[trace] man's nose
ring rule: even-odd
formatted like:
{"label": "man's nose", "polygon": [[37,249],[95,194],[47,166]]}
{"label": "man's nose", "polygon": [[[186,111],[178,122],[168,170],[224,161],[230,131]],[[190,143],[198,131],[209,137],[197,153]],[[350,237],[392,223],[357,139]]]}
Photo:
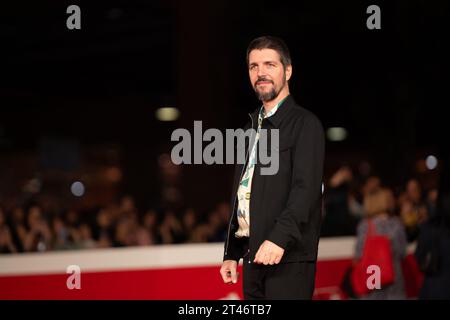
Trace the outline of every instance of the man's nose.
{"label": "man's nose", "polygon": [[262,67],[258,68],[257,76],[259,77],[259,78],[267,76],[266,75],[265,68],[263,67]]}

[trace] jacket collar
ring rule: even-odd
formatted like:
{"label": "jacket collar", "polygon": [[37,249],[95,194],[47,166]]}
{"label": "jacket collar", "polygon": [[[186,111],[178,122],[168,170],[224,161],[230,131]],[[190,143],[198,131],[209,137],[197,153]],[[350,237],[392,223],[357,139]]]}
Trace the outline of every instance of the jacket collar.
{"label": "jacket collar", "polygon": [[[296,103],[293,97],[289,94],[282,103],[279,107],[277,111],[271,116],[267,118],[264,119],[273,125],[274,128],[279,128],[282,121],[289,112],[289,108],[290,110]],[[260,108],[257,108],[252,114],[251,112],[251,116],[253,120],[253,126],[255,129],[257,128],[259,111],[260,111]]]}

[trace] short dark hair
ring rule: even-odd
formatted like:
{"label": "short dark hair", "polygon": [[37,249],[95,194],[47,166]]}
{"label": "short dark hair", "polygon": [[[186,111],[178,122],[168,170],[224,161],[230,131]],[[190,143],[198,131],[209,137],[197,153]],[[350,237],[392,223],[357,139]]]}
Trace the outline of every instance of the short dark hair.
{"label": "short dark hair", "polygon": [[265,49],[272,49],[278,52],[280,56],[281,64],[282,62],[284,68],[291,64],[291,58],[289,50],[285,42],[280,38],[272,36],[261,36],[251,41],[247,49],[247,66],[249,63],[249,55],[251,51],[256,49],[260,50]]}

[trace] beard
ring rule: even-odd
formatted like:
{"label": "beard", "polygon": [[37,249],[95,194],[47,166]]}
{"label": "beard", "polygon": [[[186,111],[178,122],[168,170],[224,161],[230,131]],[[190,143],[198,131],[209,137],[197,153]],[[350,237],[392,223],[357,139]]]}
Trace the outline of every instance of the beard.
{"label": "beard", "polygon": [[[257,80],[254,86],[254,88],[257,98],[262,102],[266,102],[274,100],[280,93],[286,84],[286,79],[284,75],[283,80],[283,85],[277,91],[274,82],[270,80],[262,78]],[[259,91],[257,85],[259,81],[269,81],[273,84],[272,89],[267,92],[263,92]]]}
{"label": "beard", "polygon": [[276,92],[275,87],[271,87],[273,88],[269,91],[267,92],[261,92],[257,90],[259,89],[255,89],[255,92],[258,99],[262,102],[266,102],[270,101],[274,99],[278,96],[279,92],[280,91]]}

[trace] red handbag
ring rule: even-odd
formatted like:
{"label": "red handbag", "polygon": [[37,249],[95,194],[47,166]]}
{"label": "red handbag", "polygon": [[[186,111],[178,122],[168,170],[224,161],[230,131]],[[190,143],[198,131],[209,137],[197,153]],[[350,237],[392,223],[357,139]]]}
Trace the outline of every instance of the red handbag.
{"label": "red handbag", "polygon": [[359,296],[367,295],[371,289],[368,288],[367,283],[367,279],[371,275],[367,273],[369,266],[374,265],[380,267],[380,278],[381,288],[394,282],[395,278],[391,245],[389,237],[384,235],[377,234],[375,226],[372,220],[368,218],[368,229],[361,259],[355,264],[351,274],[351,281],[354,292]]}

